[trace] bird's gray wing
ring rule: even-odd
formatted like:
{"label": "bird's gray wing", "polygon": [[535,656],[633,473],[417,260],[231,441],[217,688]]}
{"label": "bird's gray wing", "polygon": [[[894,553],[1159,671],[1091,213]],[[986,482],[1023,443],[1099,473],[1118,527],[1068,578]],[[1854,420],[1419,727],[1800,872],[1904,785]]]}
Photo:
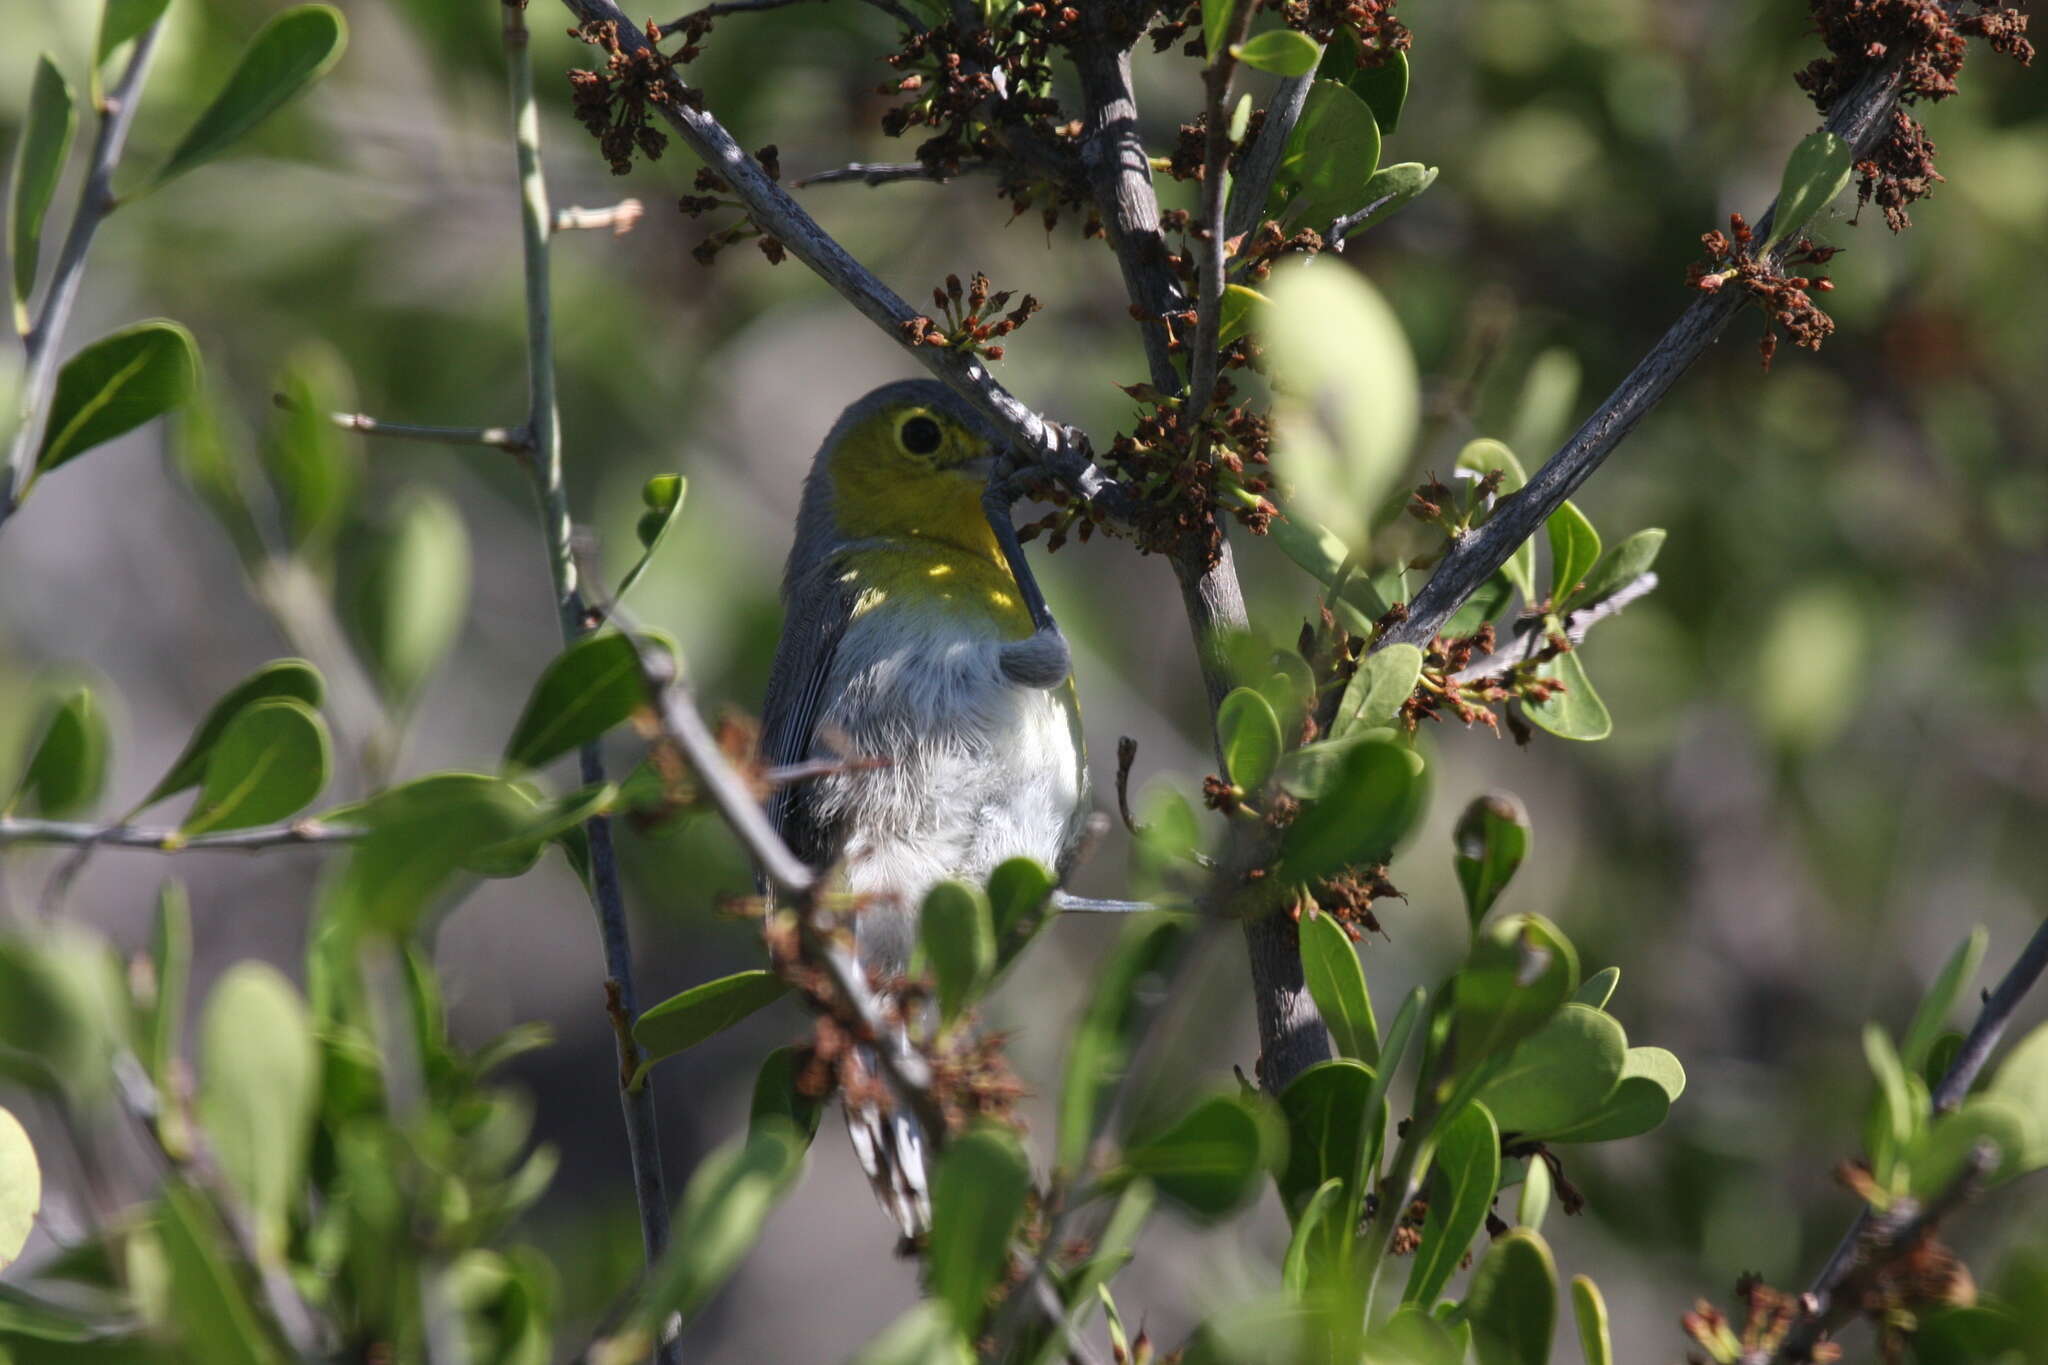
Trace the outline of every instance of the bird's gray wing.
{"label": "bird's gray wing", "polygon": [[[788,587],[784,625],[773,663],[763,717],[762,757],[771,767],[800,763],[812,757],[813,745],[837,648],[852,615],[853,595],[837,581],[828,564],[819,566]],[[818,867],[831,858],[831,834],[812,818],[806,783],[788,783],[777,788],[768,799],[767,813],[791,851],[808,864]]]}

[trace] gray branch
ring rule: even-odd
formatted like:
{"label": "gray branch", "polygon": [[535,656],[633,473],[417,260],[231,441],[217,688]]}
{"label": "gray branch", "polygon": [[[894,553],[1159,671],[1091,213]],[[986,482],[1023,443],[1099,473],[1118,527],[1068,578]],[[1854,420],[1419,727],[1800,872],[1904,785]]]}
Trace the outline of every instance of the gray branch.
{"label": "gray branch", "polygon": [[362,837],[362,831],[352,826],[327,825],[311,818],[284,825],[187,836],[174,827],[101,824],[0,816],[0,849],[15,844],[37,844],[138,849],[167,853],[206,851],[257,852],[281,848],[348,842]]}
{"label": "gray branch", "polygon": [[[1513,642],[1473,662],[1453,675],[1451,681],[1458,683],[1472,683],[1504,672],[1533,658],[1541,652],[1546,642],[1541,617],[1527,617],[1515,623]],[[1574,646],[1581,644],[1593,625],[1616,614],[1655,589],[1660,581],[1654,572],[1646,572],[1616,590],[1612,594],[1585,608],[1567,613],[1564,622],[1564,634]]]}
{"label": "gray branch", "polygon": [[[1426,645],[1466,600],[1590,477],[1744,306],[1744,298],[1732,289],[1699,295],[1606,400],[1518,492],[1502,499],[1492,519],[1451,548],[1421,592],[1407,606],[1407,618],[1383,635],[1373,648],[1399,642]],[[1899,75],[1896,61],[1871,72],[1833,110],[1824,125],[1851,144],[1854,159],[1864,158],[1884,134],[1897,101]],[[1768,240],[1774,207],[1756,225],[1758,241]],[[1794,244],[1788,239],[1771,254],[1778,261]]]}
{"label": "gray branch", "polygon": [[1313,73],[1281,80],[1268,103],[1259,134],[1245,154],[1235,181],[1226,222],[1226,237],[1236,237],[1253,230],[1260,223],[1287,142],[1302,113],[1313,78]]}

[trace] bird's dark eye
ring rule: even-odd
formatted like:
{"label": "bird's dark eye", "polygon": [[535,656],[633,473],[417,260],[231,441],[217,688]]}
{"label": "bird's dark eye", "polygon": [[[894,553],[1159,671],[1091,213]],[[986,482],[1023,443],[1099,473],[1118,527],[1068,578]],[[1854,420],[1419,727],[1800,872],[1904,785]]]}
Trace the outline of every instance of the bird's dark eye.
{"label": "bird's dark eye", "polygon": [[904,449],[913,454],[928,455],[938,450],[943,441],[943,433],[938,423],[928,416],[918,415],[907,419],[899,430],[899,439]]}

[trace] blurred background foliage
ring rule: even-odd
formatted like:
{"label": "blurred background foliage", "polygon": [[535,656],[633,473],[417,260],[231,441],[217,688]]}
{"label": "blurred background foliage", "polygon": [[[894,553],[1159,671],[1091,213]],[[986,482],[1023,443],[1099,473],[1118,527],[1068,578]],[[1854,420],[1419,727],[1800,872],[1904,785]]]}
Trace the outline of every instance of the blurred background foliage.
{"label": "blurred background foliage", "polygon": [[[1592,967],[1619,965],[1625,1024],[1684,1058],[1692,1086],[1664,1129],[1574,1162],[1589,1212],[1550,1231],[1565,1263],[1602,1281],[1621,1359],[1676,1358],[1678,1312],[1746,1269],[1798,1284],[1823,1257],[1856,1205],[1828,1173],[1857,1147],[1865,1017],[1898,1027],[1952,944],[1983,922],[1997,971],[2040,916],[2048,809],[2048,385],[2048,74],[1974,53],[1959,97],[1922,112],[1948,178],[1902,237],[1838,211],[1814,235],[1838,246],[1831,343],[1759,373],[1755,318],[1743,317],[1577,500],[1603,528],[1668,527],[1659,591],[1601,630],[1587,652],[1616,729],[1597,746],[1446,731],[1434,740],[1436,811],[1392,873],[1408,894],[1365,959],[1381,999],[1441,974],[1463,948],[1447,829],[1470,795],[1498,786],[1527,801],[1537,837],[1513,904],[1557,919]],[[1469,436],[1501,437],[1533,468],[1679,312],[1699,233],[1768,201],[1787,151],[1816,121],[1790,74],[1819,53],[1798,3],[1671,6],[1640,0],[1444,0],[1412,6],[1414,92],[1386,157],[1442,166],[1435,189],[1347,250],[1399,310],[1425,378],[1427,419],[1416,468],[1444,471]],[[352,373],[361,409],[388,419],[465,425],[516,421],[523,367],[516,208],[495,0],[347,0],[352,47],[329,79],[230,159],[120,213],[97,242],[73,341],[158,313],[190,325],[233,418],[260,430],[282,356],[320,352]],[[706,270],[688,252],[707,229],[672,210],[695,166],[683,150],[621,181],[569,118],[565,69],[592,63],[560,10],[536,0],[533,16],[555,202],[596,207],[634,193],[651,211],[631,235],[571,234],[555,251],[559,354],[572,495],[614,575],[631,559],[640,483],[672,469],[692,483],[682,520],[636,594],[641,618],[675,633],[706,701],[748,712],[759,703],[778,620],[775,592],[803,468],[837,410],[908,362],[806,271],[737,246]],[[152,428],[50,480],[0,543],[0,718],[61,676],[96,675],[118,700],[111,808],[138,797],[216,695],[263,660],[291,651]],[[638,1265],[595,938],[582,893],[558,859],[540,876],[487,885],[447,922],[437,942],[458,1037],[477,1042],[521,1020],[550,1020],[559,1041],[510,1067],[565,1160],[525,1233],[556,1256],[570,1343]],[[907,298],[975,268],[1046,301],[998,371],[1023,398],[1108,438],[1132,411],[1114,385],[1144,372],[1111,257],[1068,221],[1049,233],[972,176],[947,185],[818,186],[803,197],[825,226]],[[454,661],[425,687],[394,765],[398,776],[490,762],[557,634],[524,478],[496,454],[390,443],[359,448],[364,491],[340,558],[425,487],[452,501],[470,531],[473,601]],[[830,1359],[888,1322],[915,1294],[911,1267],[877,1254],[890,1235],[835,1135],[688,1349],[696,1361]],[[1209,769],[1200,686],[1167,566],[1100,539],[1040,562],[1070,637],[1100,793],[1110,792],[1117,736],[1139,739],[1138,778],[1190,787]],[[912,153],[878,133],[889,25],[875,9],[839,0],[721,21],[691,76],[744,146],[778,145],[787,175]],[[759,959],[753,932],[718,909],[749,882],[741,857],[708,815],[623,836],[647,1001]],[[186,860],[199,954],[195,998],[236,957],[298,963],[317,854]],[[1119,1298],[1168,1341],[1223,1294],[1257,1287],[1285,1240],[1272,1200],[1261,1217],[1211,1233],[1160,1222]],[[672,1191],[707,1146],[739,1128],[759,1055],[803,1026],[784,1004],[659,1072]],[[992,1003],[1025,1079],[1049,1094],[1072,1012],[1112,926],[1065,921]],[[152,166],[272,0],[180,0],[127,163]],[[1222,942],[1196,977],[1153,1084],[1181,1095],[1253,1060],[1255,1042],[1238,945]],[[18,117],[40,48],[82,70],[97,7],[3,0],[0,121]],[[163,866],[141,855],[101,855],[75,884],[68,911],[136,949]],[[1238,539],[1255,623],[1288,640],[1311,605],[1305,580],[1266,546]],[[1199,102],[1192,63],[1139,56],[1146,134],[1162,156]],[[2048,1210],[2036,1182],[1956,1230],[1984,1272]],[[11,906],[30,901],[60,853],[12,854],[0,873]],[[1084,892],[1122,889],[1129,850],[1116,832],[1080,875]],[[52,1219],[83,1197],[79,1174],[51,1158]],[[0,723],[0,771],[26,737]]]}

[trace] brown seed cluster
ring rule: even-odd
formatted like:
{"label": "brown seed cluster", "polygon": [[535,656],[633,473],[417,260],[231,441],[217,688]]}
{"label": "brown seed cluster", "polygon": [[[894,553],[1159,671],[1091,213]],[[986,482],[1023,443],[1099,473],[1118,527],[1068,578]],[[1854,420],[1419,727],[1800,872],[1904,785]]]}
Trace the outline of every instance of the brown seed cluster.
{"label": "brown seed cluster", "polygon": [[1298,920],[1305,909],[1328,915],[1353,942],[1361,941],[1367,933],[1377,933],[1389,938],[1372,908],[1376,901],[1387,899],[1407,900],[1406,896],[1388,880],[1386,863],[1348,867],[1334,876],[1317,882],[1310,889],[1308,903],[1296,903],[1291,913]]}
{"label": "brown seed cluster", "polygon": [[[1824,275],[1788,275],[1759,252],[1755,232],[1740,214],[1730,214],[1730,231],[1711,230],[1700,237],[1707,261],[1689,264],[1686,277],[1689,286],[1706,294],[1732,288],[1744,290],[1758,306],[1765,319],[1765,331],[1759,346],[1763,369],[1769,372],[1781,330],[1797,346],[1816,352],[1836,327],[1831,317],[1816,305],[1808,292],[1827,293],[1834,283]],[[1786,256],[1786,266],[1823,265],[1842,249],[1819,246],[1803,236]]]}
{"label": "brown seed cluster", "polygon": [[957,275],[948,275],[943,287],[935,287],[931,296],[944,324],[922,315],[905,321],[900,329],[907,344],[947,348],[977,354],[991,361],[1001,361],[1006,351],[1002,345],[989,343],[1010,335],[1042,307],[1035,297],[1026,293],[1016,307],[1005,313],[1014,291],[991,292],[990,280],[978,271],[965,287]]}
{"label": "brown seed cluster", "polygon": [[1395,0],[1281,0],[1276,5],[1269,0],[1269,7],[1277,10],[1285,23],[1322,43],[1330,43],[1341,33],[1348,33],[1357,43],[1359,66],[1374,66],[1395,52],[1405,50],[1411,45],[1411,35],[1395,16]]}
{"label": "brown seed cluster", "polygon": [[1003,151],[1004,133],[1022,130],[1046,139],[1073,141],[1079,128],[1068,127],[1052,91],[1054,49],[1078,35],[1081,12],[1069,5],[1032,3],[990,24],[948,21],[905,36],[904,45],[885,60],[901,74],[878,88],[878,93],[909,98],[883,116],[883,132],[900,137],[916,126],[934,130],[917,148],[917,158],[936,173],[956,175],[965,161],[996,158]]}
{"label": "brown seed cluster", "polygon": [[651,19],[647,27],[648,47],[629,52],[621,45],[616,21],[594,21],[569,30],[569,35],[599,48],[607,55],[604,71],[571,70],[573,113],[597,141],[614,174],[627,174],[636,148],[650,161],[658,160],[667,146],[667,135],[651,124],[649,106],[679,104],[701,109],[702,94],[671,79],[675,60],[654,49],[662,34]]}
{"label": "brown seed cluster", "polygon": [[[1832,56],[1812,62],[1794,77],[1824,113],[1872,69],[1892,60],[1901,64],[1901,103],[1936,102],[1954,94],[1970,36],[1983,39],[1997,52],[2029,65],[2034,51],[2026,36],[2028,16],[2013,6],[1976,0],[1955,4],[1942,0],[1809,0],[1816,28]],[[1907,208],[1942,180],[1934,164],[1934,146],[1918,121],[1902,111],[1894,113],[1891,130],[1869,158],[1857,163],[1860,202],[1876,202],[1894,232],[1911,225]]]}

